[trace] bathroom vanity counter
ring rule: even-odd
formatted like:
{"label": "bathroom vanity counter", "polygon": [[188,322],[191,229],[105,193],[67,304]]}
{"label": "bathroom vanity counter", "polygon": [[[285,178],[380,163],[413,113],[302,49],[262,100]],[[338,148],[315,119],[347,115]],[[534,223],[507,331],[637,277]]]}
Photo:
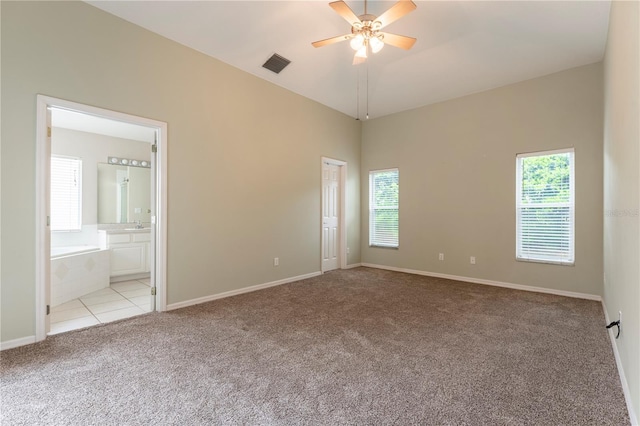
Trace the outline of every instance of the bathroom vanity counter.
{"label": "bathroom vanity counter", "polygon": [[118,229],[111,229],[103,230],[106,234],[110,235],[111,234],[139,234],[150,233],[151,229],[149,228],[122,228]]}
{"label": "bathroom vanity counter", "polygon": [[110,252],[110,277],[116,277],[137,274],[150,273],[150,248],[151,234],[149,228],[144,229],[111,229],[99,231],[100,241],[101,246],[106,247]]}

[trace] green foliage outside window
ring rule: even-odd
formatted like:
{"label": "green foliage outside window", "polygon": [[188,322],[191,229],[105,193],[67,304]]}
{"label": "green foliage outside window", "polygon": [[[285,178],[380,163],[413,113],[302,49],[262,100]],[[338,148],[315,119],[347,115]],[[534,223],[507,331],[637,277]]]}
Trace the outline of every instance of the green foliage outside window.
{"label": "green foliage outside window", "polygon": [[522,179],[523,183],[522,194],[522,203],[526,204],[543,202],[548,203],[566,202],[570,201],[570,157],[568,153],[529,157],[523,159],[522,168]]}

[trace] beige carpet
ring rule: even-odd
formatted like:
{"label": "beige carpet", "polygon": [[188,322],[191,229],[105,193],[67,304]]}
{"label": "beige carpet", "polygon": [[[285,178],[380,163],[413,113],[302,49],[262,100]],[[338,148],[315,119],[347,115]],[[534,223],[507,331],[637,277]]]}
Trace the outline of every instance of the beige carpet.
{"label": "beige carpet", "polygon": [[626,425],[629,421],[601,306],[598,302],[532,293],[364,268],[331,272],[319,277],[162,314],[153,314],[51,337],[43,343],[1,352],[1,425],[84,425],[309,424],[556,425]]}

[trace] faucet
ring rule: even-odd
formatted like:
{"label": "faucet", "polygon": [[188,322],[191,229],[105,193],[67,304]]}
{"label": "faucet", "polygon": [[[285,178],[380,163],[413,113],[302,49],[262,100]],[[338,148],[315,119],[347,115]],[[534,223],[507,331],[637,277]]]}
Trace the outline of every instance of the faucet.
{"label": "faucet", "polygon": [[143,225],[141,224],[141,220],[135,220],[136,224],[135,228],[138,229],[143,229]]}

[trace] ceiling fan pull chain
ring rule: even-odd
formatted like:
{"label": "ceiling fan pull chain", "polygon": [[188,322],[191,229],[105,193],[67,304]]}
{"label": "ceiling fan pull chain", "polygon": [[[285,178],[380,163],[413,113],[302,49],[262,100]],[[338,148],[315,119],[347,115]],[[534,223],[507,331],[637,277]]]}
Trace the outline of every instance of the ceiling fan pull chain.
{"label": "ceiling fan pull chain", "polygon": [[360,80],[360,68],[358,68],[357,75],[357,96],[356,100],[357,108],[356,120],[360,120],[359,110],[360,100],[359,96]]}
{"label": "ceiling fan pull chain", "polygon": [[367,62],[366,65],[366,118],[368,121],[369,117],[369,62]]}

